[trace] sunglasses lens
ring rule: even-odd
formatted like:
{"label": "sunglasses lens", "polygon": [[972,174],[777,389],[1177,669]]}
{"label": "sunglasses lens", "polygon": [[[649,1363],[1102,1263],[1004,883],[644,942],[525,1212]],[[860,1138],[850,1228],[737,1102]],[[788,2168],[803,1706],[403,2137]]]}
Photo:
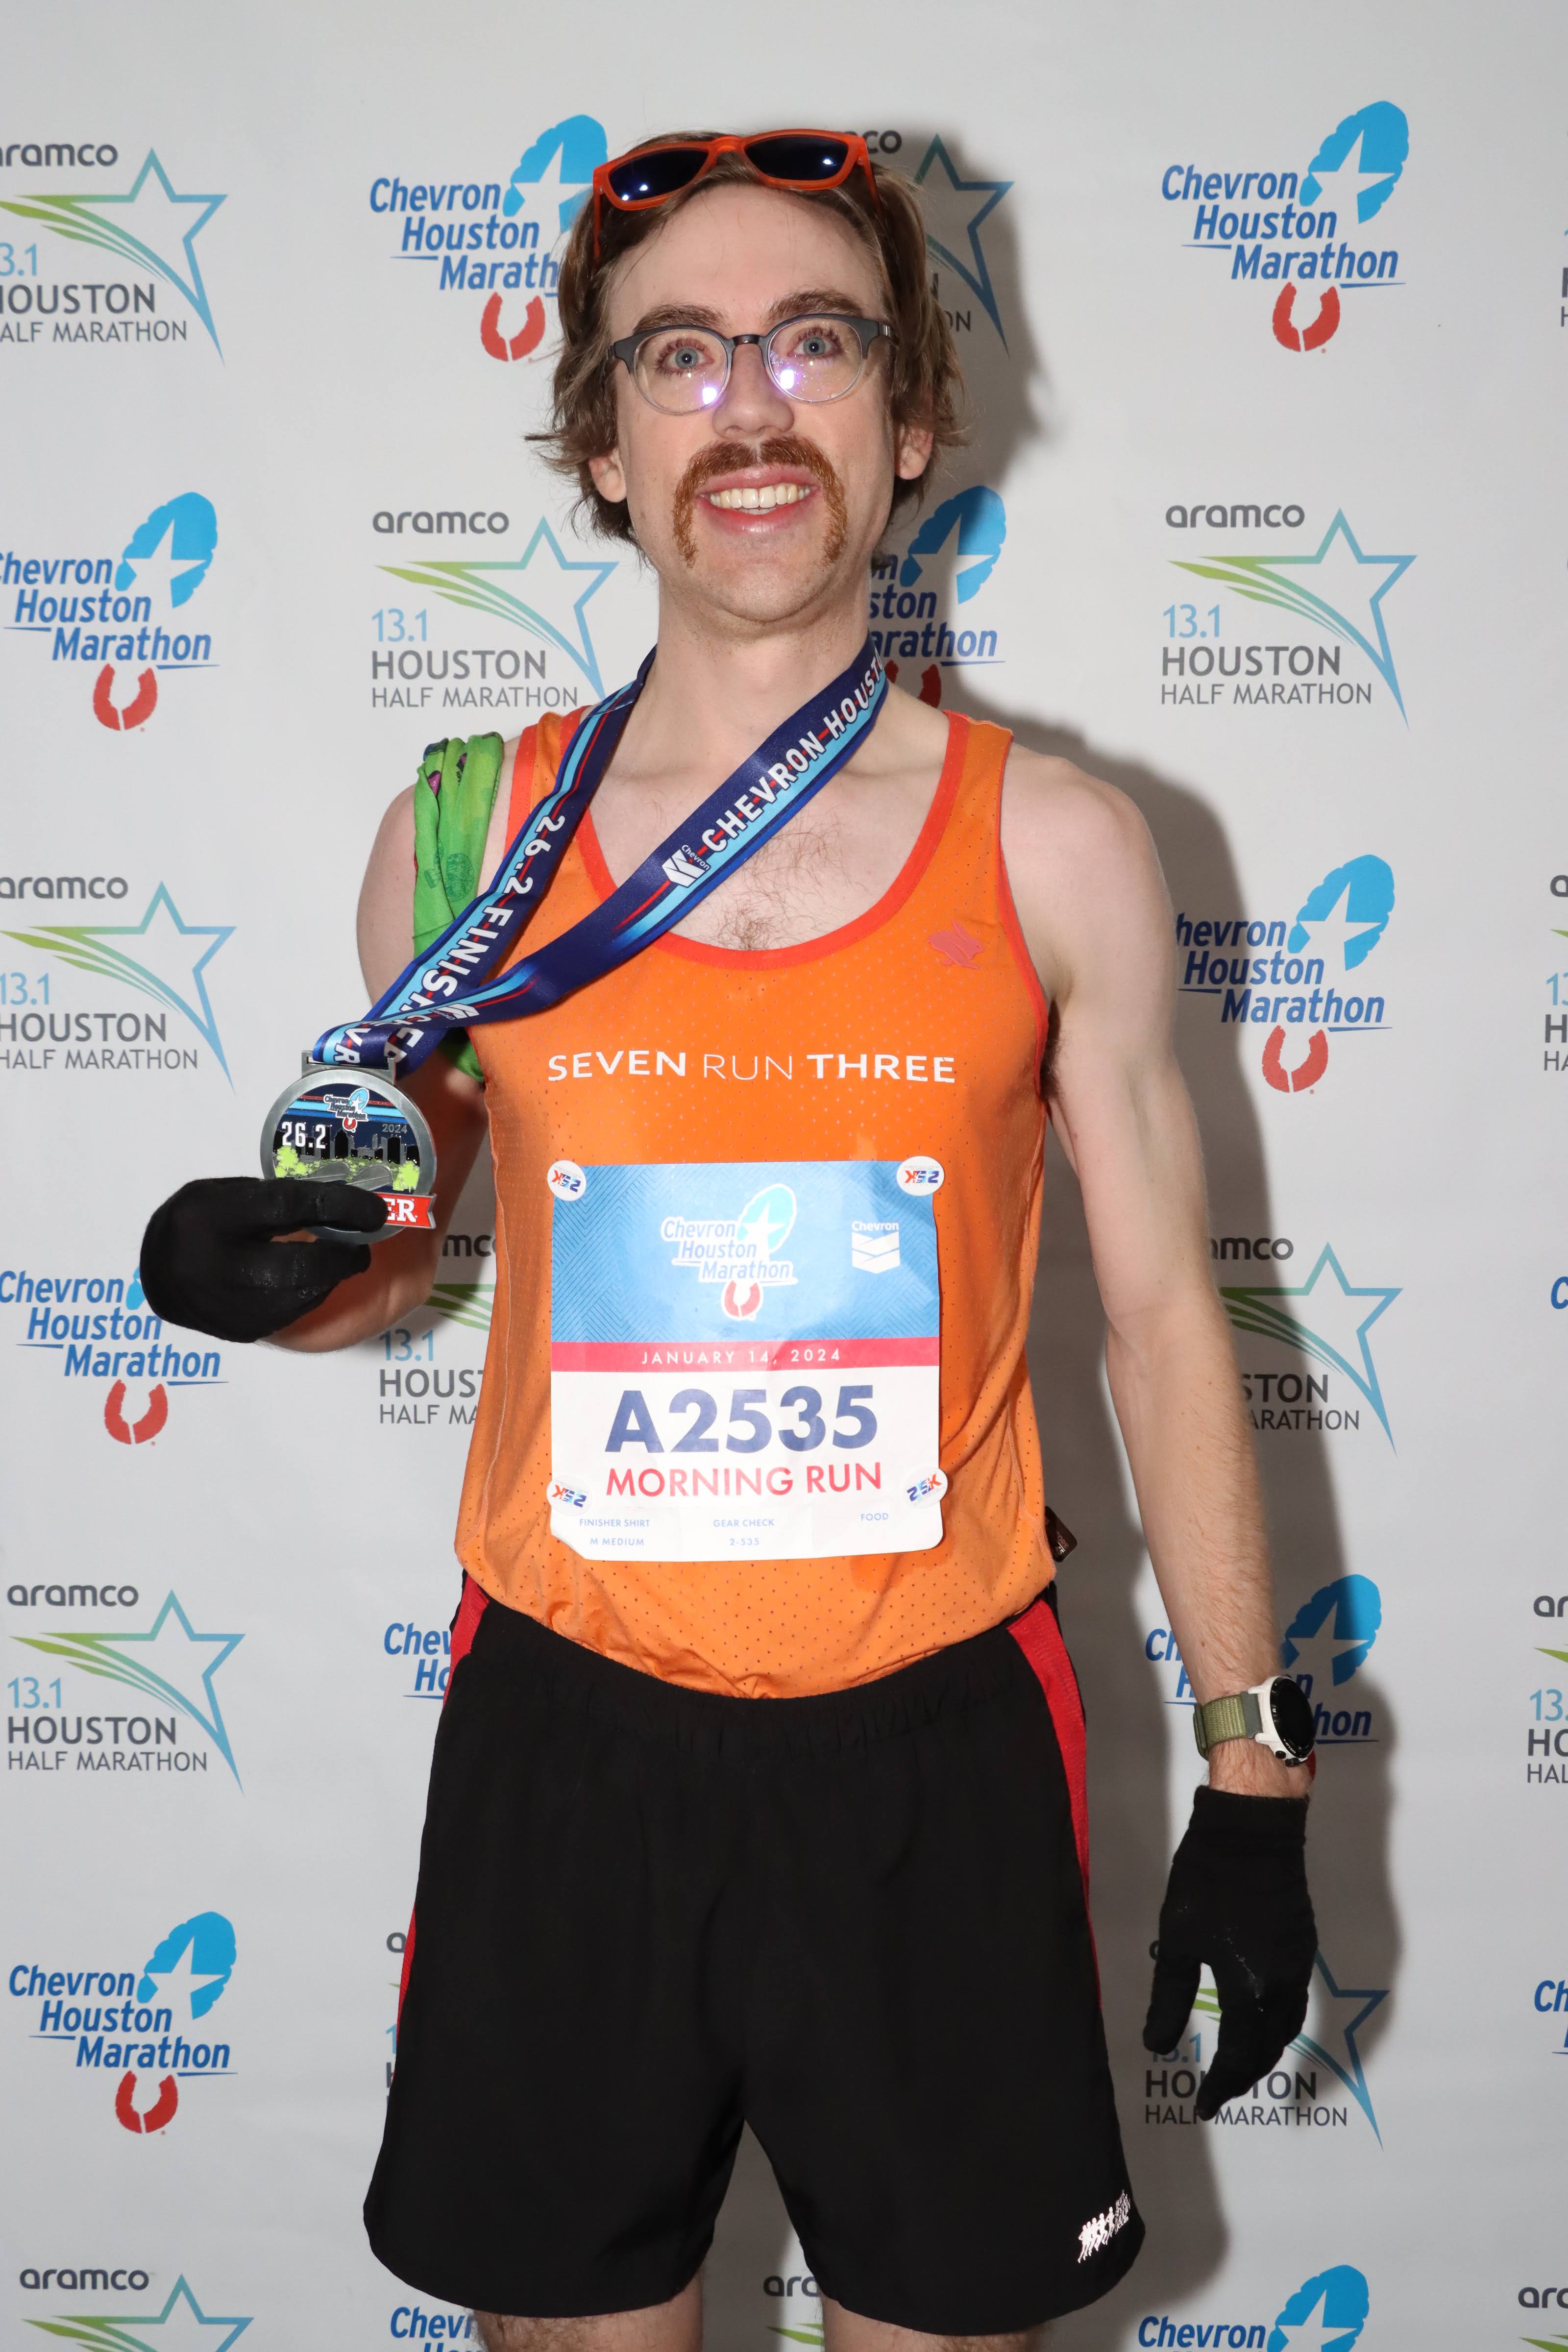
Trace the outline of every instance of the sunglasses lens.
{"label": "sunglasses lens", "polygon": [[831,180],[842,170],[848,152],[847,142],[832,136],[772,135],[747,142],[744,151],[747,158],[758,171],[772,178],[808,183]]}
{"label": "sunglasses lens", "polygon": [[679,145],[654,149],[622,160],[610,169],[607,182],[616,198],[629,204],[666,198],[690,184],[701,168],[708,153],[705,146]]}

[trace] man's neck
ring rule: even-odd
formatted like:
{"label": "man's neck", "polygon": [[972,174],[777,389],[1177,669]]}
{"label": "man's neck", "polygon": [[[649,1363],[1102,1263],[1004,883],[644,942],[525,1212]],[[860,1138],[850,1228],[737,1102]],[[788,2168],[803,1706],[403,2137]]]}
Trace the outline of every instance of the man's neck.
{"label": "man's neck", "polygon": [[628,764],[637,772],[666,774],[682,770],[712,781],[731,771],[810,697],[851,664],[867,635],[867,605],[863,593],[797,619],[764,628],[714,628],[710,619],[668,599],[662,601],[657,659],[627,732]]}

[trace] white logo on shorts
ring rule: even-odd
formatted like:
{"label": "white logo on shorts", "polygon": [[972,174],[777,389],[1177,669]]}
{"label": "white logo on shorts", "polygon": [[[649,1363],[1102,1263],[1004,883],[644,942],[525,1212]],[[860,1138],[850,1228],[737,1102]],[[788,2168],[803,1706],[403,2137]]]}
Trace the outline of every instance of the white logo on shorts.
{"label": "white logo on shorts", "polygon": [[1112,2206],[1085,2223],[1079,2232],[1079,2250],[1078,2261],[1080,2264],[1103,2249],[1131,2219],[1131,2197],[1124,2190]]}

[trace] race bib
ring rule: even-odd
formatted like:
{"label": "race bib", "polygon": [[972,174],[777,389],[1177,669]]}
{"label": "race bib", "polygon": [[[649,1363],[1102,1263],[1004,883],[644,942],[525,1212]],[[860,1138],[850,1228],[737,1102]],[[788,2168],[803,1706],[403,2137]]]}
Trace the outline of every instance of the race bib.
{"label": "race bib", "polygon": [[916,1156],[900,1162],[694,1163],[594,1167],[558,1160],[546,1175],[552,1196],[551,1528],[578,1555],[704,1561],[747,1556],[781,1559],[927,1549],[942,1540],[939,1444],[940,1302],[933,1199],[944,1174],[936,1160]]}

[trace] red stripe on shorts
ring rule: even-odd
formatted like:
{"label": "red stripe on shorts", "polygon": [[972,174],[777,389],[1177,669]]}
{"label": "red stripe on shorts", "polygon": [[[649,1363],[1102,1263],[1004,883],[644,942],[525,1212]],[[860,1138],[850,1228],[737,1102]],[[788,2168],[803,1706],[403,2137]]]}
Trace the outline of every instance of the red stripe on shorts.
{"label": "red stripe on shorts", "polygon": [[1089,1832],[1086,1774],[1086,1729],[1078,1682],[1052,1606],[1043,1596],[1008,1626],[1044,1690],[1066,1770],[1072,1822],[1087,1910],[1089,1896]]}
{"label": "red stripe on shorts", "polygon": [[[452,1677],[460,1661],[470,1650],[489,1596],[470,1578],[465,1575],[462,1594],[451,1631],[449,1666],[443,1706],[450,1695]],[[416,1944],[416,1915],[412,1913],[402,1961],[397,2008],[399,2021],[407,1989]]]}

